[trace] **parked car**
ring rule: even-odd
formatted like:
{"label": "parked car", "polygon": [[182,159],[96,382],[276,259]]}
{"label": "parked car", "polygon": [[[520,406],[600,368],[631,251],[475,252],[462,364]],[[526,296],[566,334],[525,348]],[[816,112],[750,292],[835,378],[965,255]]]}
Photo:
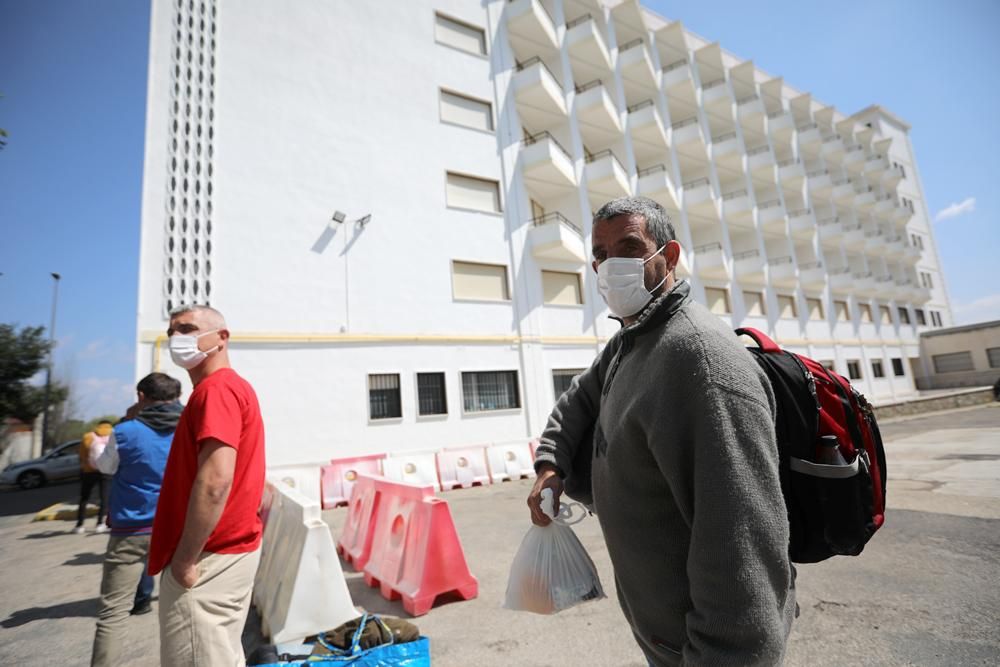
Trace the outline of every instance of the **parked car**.
{"label": "parked car", "polygon": [[12,464],[5,469],[0,475],[0,484],[7,485],[15,484],[24,489],[33,489],[44,485],[50,481],[80,477],[79,449],[80,439],[60,445],[41,457]]}

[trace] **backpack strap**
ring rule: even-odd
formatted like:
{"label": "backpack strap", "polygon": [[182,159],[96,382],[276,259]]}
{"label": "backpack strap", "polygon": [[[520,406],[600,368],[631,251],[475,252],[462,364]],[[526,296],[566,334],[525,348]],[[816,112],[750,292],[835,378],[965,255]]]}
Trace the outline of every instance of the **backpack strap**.
{"label": "backpack strap", "polygon": [[766,353],[781,353],[782,351],[779,345],[762,332],[753,328],[739,328],[735,330],[737,336],[746,335],[753,339],[757,344],[760,349]]}
{"label": "backpack strap", "polygon": [[849,396],[846,391],[840,383],[831,373],[827,368],[823,367],[824,371],[835,387],[843,407],[848,428],[850,434],[856,451],[866,451],[865,443],[857,420],[857,416],[850,400]]}

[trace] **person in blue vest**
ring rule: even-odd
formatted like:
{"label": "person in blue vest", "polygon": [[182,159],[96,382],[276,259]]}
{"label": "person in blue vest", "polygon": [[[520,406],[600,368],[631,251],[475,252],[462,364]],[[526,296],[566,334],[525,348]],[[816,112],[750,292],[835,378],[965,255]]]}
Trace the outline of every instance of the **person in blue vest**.
{"label": "person in blue vest", "polygon": [[176,379],[163,373],[153,372],[137,383],[137,403],[130,407],[126,419],[117,425],[104,451],[96,461],[97,468],[104,474],[112,475],[108,517],[110,536],[104,562],[99,611],[91,661],[92,666],[119,665],[126,620],[130,614],[140,614],[150,610],[153,581],[145,571],[151,532],[167,459],[182,406],[179,402],[182,384]]}

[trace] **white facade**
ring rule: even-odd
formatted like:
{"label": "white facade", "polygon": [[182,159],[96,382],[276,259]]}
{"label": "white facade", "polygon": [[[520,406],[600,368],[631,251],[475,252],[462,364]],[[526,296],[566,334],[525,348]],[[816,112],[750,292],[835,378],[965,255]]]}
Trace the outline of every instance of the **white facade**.
{"label": "white facade", "polygon": [[[225,314],[233,334],[232,360],[259,393],[269,436],[268,457],[272,465],[311,463],[341,456],[525,439],[539,435],[558,391],[553,374],[564,380],[588,364],[618,325],[609,320],[589,264],[590,212],[615,196],[642,193],[670,209],[684,253],[683,270],[697,299],[711,303],[728,322],[767,330],[789,348],[832,363],[845,376],[856,361],[861,390],[876,400],[896,399],[915,392],[910,361],[918,356],[917,320],[952,322],[906,123],[877,106],[848,117],[630,1],[614,6],[570,0],[356,2],[232,0],[153,0],[138,321],[137,376],[156,368],[181,375],[165,354],[166,313],[172,305],[207,301]],[[443,380],[446,414],[439,414]]]}

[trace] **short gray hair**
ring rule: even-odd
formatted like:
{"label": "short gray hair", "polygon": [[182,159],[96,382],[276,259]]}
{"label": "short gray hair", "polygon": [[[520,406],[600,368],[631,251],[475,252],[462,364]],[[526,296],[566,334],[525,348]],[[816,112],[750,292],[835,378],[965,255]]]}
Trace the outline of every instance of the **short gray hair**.
{"label": "short gray hair", "polygon": [[636,196],[634,197],[621,197],[608,202],[599,209],[594,216],[594,222],[603,221],[622,215],[640,215],[645,219],[648,232],[652,236],[658,247],[664,246],[670,241],[676,239],[675,231],[669,216],[663,207],[653,200],[645,197]]}
{"label": "short gray hair", "polygon": [[217,310],[207,305],[195,304],[183,304],[169,311],[169,316],[171,319],[176,316],[186,313],[191,312],[203,315],[209,324],[219,329],[226,329],[227,327],[224,316]]}

